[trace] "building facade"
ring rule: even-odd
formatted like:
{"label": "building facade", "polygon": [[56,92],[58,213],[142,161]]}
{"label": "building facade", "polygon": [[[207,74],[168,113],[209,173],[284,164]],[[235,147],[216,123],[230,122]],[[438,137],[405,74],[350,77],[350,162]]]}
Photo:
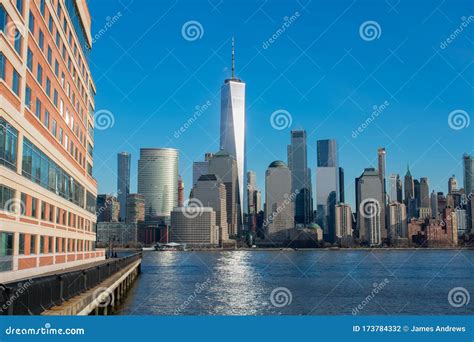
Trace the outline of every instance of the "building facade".
{"label": "building facade", "polygon": [[130,178],[131,156],[128,152],[122,152],[117,154],[117,197],[120,204],[120,221],[125,221],[127,209],[126,208],[126,203],[127,197],[130,192]]}
{"label": "building facade", "polygon": [[350,205],[344,203],[340,203],[336,205],[335,214],[336,221],[335,222],[335,230],[336,240],[339,240],[345,237],[352,237],[353,233],[352,216],[352,211]]}
{"label": "building facade", "polygon": [[85,0],[45,1],[19,1],[7,0],[0,4],[1,31],[0,74],[0,226],[0,277],[4,282],[104,259],[104,251],[95,250],[95,234],[97,184],[92,176],[94,141],[94,106],[95,87],[89,68],[89,57],[92,41],[90,30],[91,20]]}
{"label": "building facade", "polygon": [[215,247],[219,245],[220,238],[219,235],[219,228],[216,224],[216,213],[212,208],[206,207],[176,207],[171,213],[171,220],[170,241],[198,247]]}
{"label": "building facade", "polygon": [[178,150],[170,148],[142,148],[140,151],[140,158],[138,162],[138,191],[145,199],[145,219],[162,219],[165,221],[169,220],[172,209],[178,205],[178,168],[179,154]]}
{"label": "building facade", "polygon": [[292,196],[291,173],[289,169],[283,161],[274,161],[269,166],[266,172],[265,185],[265,223],[267,235],[271,239],[272,239],[282,232],[295,227],[294,226],[294,211],[293,206],[294,200],[294,196]]}
{"label": "building facade", "polygon": [[116,196],[105,194],[99,194],[97,197],[96,213],[97,217],[97,222],[118,222],[119,220],[120,204]]}
{"label": "building facade", "polygon": [[464,185],[464,190],[466,195],[467,195],[471,194],[474,190],[474,156],[472,155],[464,154],[463,157],[463,163]]}
{"label": "building facade", "polygon": [[129,194],[127,197],[127,209],[126,218],[128,223],[134,223],[141,222],[145,220],[145,199],[143,195],[139,194]]}

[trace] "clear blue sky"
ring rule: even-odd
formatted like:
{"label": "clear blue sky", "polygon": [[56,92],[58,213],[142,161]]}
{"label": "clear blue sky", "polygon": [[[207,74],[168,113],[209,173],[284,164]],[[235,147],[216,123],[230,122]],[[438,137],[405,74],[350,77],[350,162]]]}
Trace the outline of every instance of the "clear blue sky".
{"label": "clear blue sky", "polygon": [[[345,1],[234,1],[208,0],[200,1],[102,0],[89,2],[92,19],[92,34],[96,36],[90,64],[97,87],[96,110],[110,110],[115,120],[113,127],[95,132],[95,173],[101,193],[116,191],[116,153],[125,150],[132,154],[131,190],[136,191],[137,162],[140,147],[174,147],[180,150],[180,169],[188,196],[192,177],[192,162],[203,158],[204,152],[218,151],[220,95],[220,86],[230,74],[231,36],[236,36],[236,75],[246,82],[248,168],[257,171],[259,189],[264,189],[264,172],[271,161],[278,159],[285,160],[291,128],[304,128],[308,131],[308,159],[315,185],[316,139],[336,138],[339,145],[339,161],[346,174],[346,196],[350,204],[354,202],[354,178],[362,173],[364,167],[376,166],[377,147],[387,147],[387,172],[404,174],[408,162],[415,177],[429,176],[431,188],[446,192],[449,175],[455,174],[462,185],[462,153],[473,153],[474,129],[473,87],[474,83],[474,17],[473,1]],[[290,128],[275,130],[270,123],[271,113],[280,109],[288,110],[293,120]],[[454,110],[464,110],[473,122],[463,129],[455,130],[448,123],[448,115]],[[182,26],[192,19],[202,25],[201,38],[191,41],[183,39]],[[378,39],[362,40],[359,28],[365,21],[375,21],[380,27]],[[386,100],[390,104],[355,139],[352,132],[372,115],[373,105],[382,105]],[[208,100],[211,104],[186,131],[176,138],[175,133],[193,114],[196,106],[203,106]],[[278,35],[286,17],[292,17],[292,23]],[[117,20],[100,34],[107,22],[115,14]],[[440,44],[453,34],[455,39],[442,49]],[[275,34],[276,40],[264,49],[263,44]],[[462,32],[453,32],[465,22]]]}

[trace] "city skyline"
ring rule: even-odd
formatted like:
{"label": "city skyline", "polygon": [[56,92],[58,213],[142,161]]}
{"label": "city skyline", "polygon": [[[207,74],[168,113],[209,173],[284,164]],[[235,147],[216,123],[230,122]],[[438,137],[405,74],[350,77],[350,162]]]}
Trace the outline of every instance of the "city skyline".
{"label": "city skyline", "polygon": [[[307,12],[315,13],[317,4],[310,3],[308,7],[281,5],[263,8],[272,19],[265,19],[253,36],[249,31],[255,18],[250,18],[247,26],[242,23],[248,18],[230,5],[221,5],[218,9],[225,18],[234,10],[237,16],[234,29],[214,30],[220,19],[212,20],[208,17],[212,7],[196,8],[195,18],[182,17],[176,10],[192,5],[185,2],[176,7],[171,3],[162,3],[163,10],[170,9],[169,19],[161,21],[158,26],[169,30],[168,49],[153,47],[156,54],[152,59],[143,53],[150,39],[164,40],[159,30],[146,31],[137,37],[125,29],[130,24],[137,25],[125,9],[115,3],[109,7],[91,4],[95,13],[92,32],[96,34],[105,23],[99,19],[120,11],[122,15],[96,43],[93,68],[102,91],[97,97],[97,109],[108,109],[114,116],[114,126],[102,131],[97,129],[96,169],[94,173],[99,182],[99,192],[114,192],[114,184],[105,175],[114,169],[111,155],[122,150],[130,152],[135,166],[140,147],[170,147],[179,149],[182,154],[179,167],[188,195],[192,184],[192,162],[203,158],[204,152],[217,152],[219,148],[220,84],[231,75],[230,38],[235,35],[237,76],[247,82],[247,169],[256,171],[258,188],[264,189],[264,176],[267,165],[275,160],[284,160],[291,129],[305,129],[308,133],[308,166],[312,171],[312,192],[316,195],[316,140],[337,139],[340,164],[345,170],[346,201],[354,207],[354,179],[367,167],[377,165],[377,147],[387,147],[386,175],[393,173],[403,175],[407,163],[416,177],[429,176],[432,188],[446,192],[447,178],[454,173],[458,179],[462,179],[462,153],[472,153],[471,126],[456,131],[448,125],[448,115],[457,108],[472,113],[469,86],[463,77],[456,78],[451,66],[459,72],[467,73],[472,67],[465,55],[466,36],[460,36],[447,49],[441,49],[438,44],[456,28],[456,22],[448,22],[442,15],[414,6],[411,14],[401,5],[397,13],[386,14],[390,9],[386,3],[374,6],[373,16],[380,24],[382,31],[380,39],[365,42],[359,35],[359,27],[367,19],[357,4],[345,3],[326,9],[330,19],[341,17],[337,25],[325,32],[323,23],[305,31],[309,24]],[[427,20],[416,25],[421,31],[434,31],[429,42],[417,42],[407,30],[395,31],[396,21],[402,14],[414,22],[416,16]],[[203,28],[202,38],[191,41],[184,39],[180,28],[191,19],[196,19]],[[286,109],[291,115],[292,125],[282,130],[274,129],[270,122],[271,113]],[[286,14],[292,25],[273,43],[264,49],[264,43],[278,28]],[[155,83],[157,94],[149,97],[148,84],[161,76],[167,80],[167,88]],[[441,8],[453,18],[460,18],[465,12],[461,6]],[[117,50],[120,58],[112,65],[107,65],[106,55],[110,49]],[[119,70],[125,64],[132,70],[145,72],[138,78]],[[376,117],[361,133],[354,134],[362,123],[369,117]],[[131,192],[136,192],[136,168],[132,167]],[[129,40],[133,59],[121,50]],[[195,120],[183,133],[179,129],[193,116]],[[351,38],[350,44],[336,42],[347,33]],[[147,17],[141,8],[132,3],[130,9]],[[294,62],[291,72],[279,73],[287,68],[288,60]],[[368,73],[378,70],[376,75],[362,84]],[[302,71],[313,77],[310,81],[300,77]],[[310,92],[303,98],[295,88]],[[356,14],[351,20],[347,15],[345,9]],[[111,139],[122,140],[119,144],[108,144]],[[433,83],[433,90],[428,92],[425,85]],[[195,76],[183,78],[183,71]],[[381,109],[374,115],[373,105]],[[132,38],[141,39],[137,44],[132,43]],[[175,68],[171,75],[166,66]],[[321,72],[311,60],[321,65]],[[119,35],[124,41],[117,45]],[[391,70],[402,71],[396,76]],[[354,69],[348,78],[348,68]],[[451,84],[441,93],[447,82]],[[411,94],[414,86],[417,96]]]}

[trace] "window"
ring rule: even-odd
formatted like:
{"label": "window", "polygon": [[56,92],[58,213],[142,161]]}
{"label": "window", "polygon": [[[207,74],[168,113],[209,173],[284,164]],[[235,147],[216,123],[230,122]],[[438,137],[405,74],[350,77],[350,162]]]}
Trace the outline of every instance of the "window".
{"label": "window", "polygon": [[4,31],[7,23],[7,14],[3,6],[3,5],[0,4],[0,31]]}
{"label": "window", "polygon": [[23,154],[22,175],[27,178],[37,183],[41,186],[51,191],[82,208],[84,207],[84,187],[54,162],[47,157],[44,153],[35,146],[25,137],[23,140]]}
{"label": "window", "polygon": [[0,79],[6,80],[5,79],[5,67],[6,61],[5,57],[3,53],[0,53]]}
{"label": "window", "polygon": [[31,111],[31,88],[27,86],[26,85],[25,94],[25,103],[26,107],[30,109]]}
{"label": "window", "polygon": [[43,17],[45,16],[45,0],[41,0],[40,3],[40,11]]}
{"label": "window", "polygon": [[59,65],[57,60],[55,60],[55,66],[54,68],[56,77],[58,77],[59,73]]}
{"label": "window", "polygon": [[32,67],[33,63],[33,55],[32,51],[28,48],[27,57],[27,66],[30,71],[34,70],[33,69]]}
{"label": "window", "polygon": [[43,122],[47,129],[48,128],[49,130],[49,112],[50,111],[46,110],[45,109]]}
{"label": "window", "polygon": [[[4,119],[0,117],[0,164],[9,168],[16,171],[17,159],[18,131],[6,122]],[[0,205],[0,209],[4,207],[3,205]]]}
{"label": "window", "polygon": [[46,204],[43,200],[41,203],[41,220],[45,220],[46,206]]}
{"label": "window", "polygon": [[17,71],[15,70],[13,70],[12,83],[12,89],[14,93],[18,96],[19,96],[19,81],[20,77]]}
{"label": "window", "polygon": [[56,137],[57,133],[57,122],[53,119],[52,123],[52,127],[51,130],[52,134]]}
{"label": "window", "polygon": [[42,51],[44,48],[44,35],[42,31],[43,30],[39,30],[38,43],[39,46]]}
{"label": "window", "polygon": [[42,79],[43,71],[42,67],[38,62],[37,69],[37,80],[40,85],[42,85]]}
{"label": "window", "polygon": [[45,252],[45,238],[44,236],[40,236],[40,248],[39,253],[42,254]]}
{"label": "window", "polygon": [[9,205],[7,204],[12,202],[13,199],[14,201],[15,195],[15,190],[10,188],[3,185],[0,185],[0,209],[3,210],[12,212],[15,208],[15,206]]}
{"label": "window", "polygon": [[37,97],[36,101],[35,112],[36,117],[40,120],[41,120],[41,102]]}
{"label": "window", "polygon": [[19,254],[21,255],[25,254],[25,234],[21,233],[19,235]]}
{"label": "window", "polygon": [[34,36],[35,20],[35,19],[33,15],[30,10],[29,17],[29,29]]}
{"label": "window", "polygon": [[59,141],[62,145],[63,141],[63,131],[61,127],[59,129]]}
{"label": "window", "polygon": [[50,46],[48,44],[47,53],[47,60],[50,65],[51,65],[52,61],[52,50]]}
{"label": "window", "polygon": [[46,80],[46,84],[45,89],[46,93],[49,98],[51,97],[51,82],[49,78],[47,76]]}
{"label": "window", "polygon": [[15,29],[15,37],[16,37],[14,41],[14,47],[16,52],[20,55],[21,55],[21,52],[22,38],[21,34],[19,30]]}
{"label": "window", "polygon": [[58,93],[55,89],[54,91],[53,96],[53,102],[56,107],[57,107],[58,103]]}
{"label": "window", "polygon": [[60,42],[60,35],[58,31],[56,31],[56,36],[55,43],[58,48],[59,48]]}
{"label": "window", "polygon": [[18,11],[22,16],[23,13],[23,0],[16,0],[16,7]]}
{"label": "window", "polygon": [[58,18],[61,18],[61,6],[59,0],[57,3],[56,15],[57,13]]}
{"label": "window", "polygon": [[48,28],[51,34],[52,34],[53,30],[53,21],[51,13],[50,12],[48,23]]}
{"label": "window", "polygon": [[30,234],[30,254],[36,254],[36,244],[37,236],[35,235]]}
{"label": "window", "polygon": [[36,218],[37,216],[37,199],[32,197],[32,201],[31,216],[32,217]]}
{"label": "window", "polygon": [[14,234],[9,232],[0,232],[0,271],[7,271],[12,270],[13,262],[13,244]]}

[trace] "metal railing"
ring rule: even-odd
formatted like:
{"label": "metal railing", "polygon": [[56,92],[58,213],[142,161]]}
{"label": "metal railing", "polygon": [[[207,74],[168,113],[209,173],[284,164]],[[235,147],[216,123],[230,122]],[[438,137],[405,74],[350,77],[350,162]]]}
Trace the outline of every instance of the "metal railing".
{"label": "metal railing", "polygon": [[57,306],[66,301],[96,286],[109,277],[119,271],[123,269],[135,261],[142,258],[142,252],[117,259],[110,259],[106,262],[97,266],[91,267],[76,271],[60,273],[46,276],[42,276],[4,284],[0,284],[0,315],[38,315],[54,306]]}

